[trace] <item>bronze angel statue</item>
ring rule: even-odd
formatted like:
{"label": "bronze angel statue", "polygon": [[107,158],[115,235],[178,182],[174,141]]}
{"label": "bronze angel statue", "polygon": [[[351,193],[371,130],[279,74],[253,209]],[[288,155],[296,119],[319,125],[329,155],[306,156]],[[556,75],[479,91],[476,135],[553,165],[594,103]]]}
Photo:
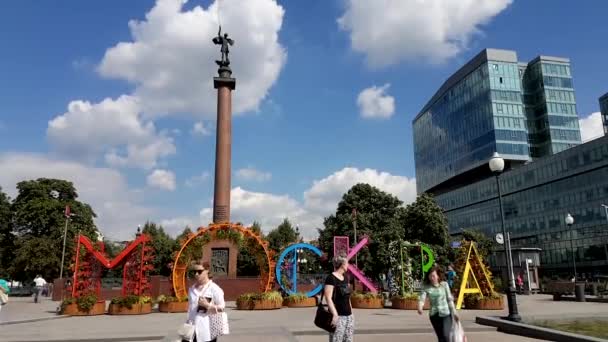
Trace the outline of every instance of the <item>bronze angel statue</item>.
{"label": "bronze angel statue", "polygon": [[226,32],[222,37],[221,30],[221,25],[218,32],[218,36],[213,38],[213,43],[217,45],[221,45],[221,61],[216,61],[217,64],[221,66],[227,66],[231,63],[228,56],[229,52],[229,44],[231,47],[234,43],[234,40],[229,38]]}

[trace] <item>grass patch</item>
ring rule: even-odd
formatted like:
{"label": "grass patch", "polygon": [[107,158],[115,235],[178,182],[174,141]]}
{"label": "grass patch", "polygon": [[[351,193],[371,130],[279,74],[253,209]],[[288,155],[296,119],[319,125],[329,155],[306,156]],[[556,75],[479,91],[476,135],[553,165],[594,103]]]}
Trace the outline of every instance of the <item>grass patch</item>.
{"label": "grass patch", "polygon": [[562,331],[600,338],[608,338],[608,321],[604,320],[590,319],[585,320],[563,321],[546,321],[534,322],[534,325]]}

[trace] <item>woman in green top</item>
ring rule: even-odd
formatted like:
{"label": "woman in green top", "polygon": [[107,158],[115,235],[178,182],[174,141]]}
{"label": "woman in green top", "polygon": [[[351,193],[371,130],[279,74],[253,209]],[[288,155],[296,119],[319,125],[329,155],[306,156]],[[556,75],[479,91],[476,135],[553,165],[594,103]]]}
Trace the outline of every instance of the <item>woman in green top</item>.
{"label": "woman in green top", "polygon": [[455,309],[452,295],[448,284],[440,278],[444,274],[439,267],[434,267],[428,274],[424,287],[419,299],[418,308],[418,313],[422,316],[422,311],[427,295],[430,301],[430,320],[438,338],[438,342],[448,342],[452,324],[452,316],[455,320],[459,319]]}

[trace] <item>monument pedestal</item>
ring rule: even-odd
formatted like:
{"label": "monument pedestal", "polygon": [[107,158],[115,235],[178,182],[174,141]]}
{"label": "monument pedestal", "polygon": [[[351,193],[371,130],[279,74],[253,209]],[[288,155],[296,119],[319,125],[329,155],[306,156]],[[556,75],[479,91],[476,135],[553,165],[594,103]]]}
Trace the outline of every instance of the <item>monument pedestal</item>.
{"label": "monument pedestal", "polygon": [[232,241],[226,240],[215,240],[206,244],[203,248],[203,263],[208,262],[214,277],[215,278],[236,278],[237,274],[237,267],[238,247]]}

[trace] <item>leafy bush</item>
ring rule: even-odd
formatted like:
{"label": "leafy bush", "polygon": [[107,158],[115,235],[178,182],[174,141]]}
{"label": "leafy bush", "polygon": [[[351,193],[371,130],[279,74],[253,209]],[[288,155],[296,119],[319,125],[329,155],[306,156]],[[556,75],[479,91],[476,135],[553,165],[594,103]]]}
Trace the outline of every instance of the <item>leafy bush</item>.
{"label": "leafy bush", "polygon": [[111,300],[111,303],[114,304],[118,305],[120,307],[124,307],[128,309],[132,309],[133,305],[138,304],[142,304],[151,303],[151,297],[147,296],[128,295],[126,296],[116,297]]}
{"label": "leafy bush", "polygon": [[66,298],[62,301],[61,308],[62,312],[65,308],[65,307],[71,304],[77,304],[79,311],[88,312],[98,302],[98,298],[96,294],[87,294],[76,298],[70,297],[71,298]]}
{"label": "leafy bush", "polygon": [[302,293],[297,293],[289,295],[286,299],[287,299],[287,301],[295,303],[299,303],[303,302],[309,298],[306,294]]}
{"label": "leafy bush", "polygon": [[187,296],[181,297],[177,298],[179,297],[171,296],[161,295],[156,298],[157,303],[165,303],[180,302],[184,302],[188,301],[188,297]]}
{"label": "leafy bush", "polygon": [[352,296],[354,299],[363,300],[382,299],[383,299],[382,294],[376,294],[369,292],[364,293],[362,292],[355,291]]}
{"label": "leafy bush", "polygon": [[403,299],[408,300],[416,300],[416,302],[419,298],[419,294],[416,292],[409,292],[411,293],[406,293],[403,295],[397,295],[392,297],[391,300],[396,300],[394,299],[401,300]]}

